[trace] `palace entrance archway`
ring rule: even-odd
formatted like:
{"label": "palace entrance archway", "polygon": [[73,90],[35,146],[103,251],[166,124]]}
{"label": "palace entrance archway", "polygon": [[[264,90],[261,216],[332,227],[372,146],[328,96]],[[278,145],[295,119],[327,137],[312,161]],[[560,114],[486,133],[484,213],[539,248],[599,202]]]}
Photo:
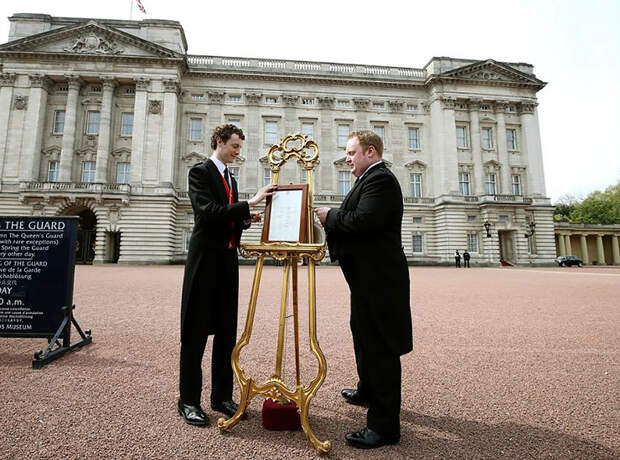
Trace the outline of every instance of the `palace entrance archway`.
{"label": "palace entrance archway", "polygon": [[76,207],[65,210],[62,215],[79,216],[77,231],[76,254],[76,263],[81,264],[90,264],[93,262],[95,255],[96,229],[97,220],[96,216],[92,210],[86,207]]}

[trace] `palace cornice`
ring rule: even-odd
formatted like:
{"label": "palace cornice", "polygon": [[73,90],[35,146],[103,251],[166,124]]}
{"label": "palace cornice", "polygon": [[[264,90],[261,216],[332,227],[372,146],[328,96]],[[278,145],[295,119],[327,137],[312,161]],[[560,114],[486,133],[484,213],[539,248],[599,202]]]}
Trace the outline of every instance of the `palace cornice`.
{"label": "palace cornice", "polygon": [[163,58],[152,56],[134,56],[103,54],[73,54],[57,52],[39,52],[17,51],[7,51],[0,49],[0,57],[6,58],[21,59],[31,61],[43,62],[74,61],[101,62],[120,61],[124,63],[133,63],[141,65],[146,63],[151,64],[155,64],[161,67],[174,67],[182,66],[184,71],[186,70],[186,62],[184,58]]}

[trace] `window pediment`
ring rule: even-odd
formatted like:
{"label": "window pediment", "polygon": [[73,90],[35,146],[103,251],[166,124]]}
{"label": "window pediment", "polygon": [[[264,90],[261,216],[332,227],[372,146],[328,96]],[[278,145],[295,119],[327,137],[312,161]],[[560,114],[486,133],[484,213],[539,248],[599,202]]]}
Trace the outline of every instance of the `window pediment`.
{"label": "window pediment", "polygon": [[198,152],[193,151],[182,156],[182,159],[185,163],[192,164],[205,161],[207,157],[203,154]]}

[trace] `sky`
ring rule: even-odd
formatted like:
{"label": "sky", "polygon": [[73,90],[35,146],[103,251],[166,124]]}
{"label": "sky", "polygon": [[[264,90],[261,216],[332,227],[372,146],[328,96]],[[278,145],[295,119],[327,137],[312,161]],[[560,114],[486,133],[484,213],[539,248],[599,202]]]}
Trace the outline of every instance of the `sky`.
{"label": "sky", "polygon": [[[0,42],[7,42],[9,27],[8,17],[16,13],[41,13],[59,16],[122,19],[170,19],[179,21],[184,29],[190,54],[303,60],[421,68],[434,56],[531,63],[538,78],[549,84],[537,94],[547,194],[553,201],[568,194],[582,199],[595,190],[602,190],[620,181],[620,31],[617,25],[620,14],[620,1],[614,0],[521,0],[517,1],[387,0],[372,2],[365,0],[318,0],[299,2],[292,0],[238,0],[230,3],[186,0],[141,0],[148,14],[141,13],[133,0],[110,0],[99,2],[76,0],[22,0],[15,2],[2,1],[0,5]],[[229,4],[232,11],[223,10]]]}

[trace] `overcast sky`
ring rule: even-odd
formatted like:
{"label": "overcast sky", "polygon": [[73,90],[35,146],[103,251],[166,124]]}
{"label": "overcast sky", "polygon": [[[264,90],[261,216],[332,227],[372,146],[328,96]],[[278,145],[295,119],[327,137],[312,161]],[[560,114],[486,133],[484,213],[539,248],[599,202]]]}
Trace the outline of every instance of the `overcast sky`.
{"label": "overcast sky", "polygon": [[[186,34],[190,54],[293,59],[422,68],[432,56],[441,56],[532,63],[537,77],[549,83],[538,95],[547,194],[554,201],[565,193],[583,197],[594,190],[601,190],[620,180],[620,28],[620,0],[588,0],[450,1],[386,0],[378,1],[320,0],[297,2],[290,0],[240,0],[228,2],[180,0],[141,0],[147,12],[143,14],[134,6],[133,19],[172,19],[180,21]],[[8,39],[8,17],[15,13],[42,13],[58,16],[129,19],[132,0],[110,0],[95,2],[80,0],[19,0],[0,3],[0,43]],[[236,11],[225,12],[224,7],[228,5]]]}

